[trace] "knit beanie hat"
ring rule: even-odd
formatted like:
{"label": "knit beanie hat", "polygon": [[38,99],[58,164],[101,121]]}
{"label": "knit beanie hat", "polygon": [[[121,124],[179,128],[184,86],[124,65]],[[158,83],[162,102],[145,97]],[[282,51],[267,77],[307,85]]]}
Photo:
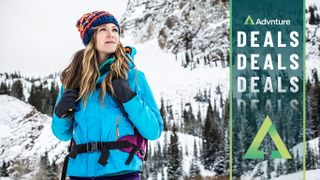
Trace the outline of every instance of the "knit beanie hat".
{"label": "knit beanie hat", "polygon": [[116,25],[120,34],[120,27],[118,22],[115,17],[111,14],[105,11],[95,11],[93,12],[87,13],[82,16],[77,22],[76,26],[79,32],[82,39],[84,45],[87,46],[89,43],[94,32],[93,28],[107,23],[112,23]]}

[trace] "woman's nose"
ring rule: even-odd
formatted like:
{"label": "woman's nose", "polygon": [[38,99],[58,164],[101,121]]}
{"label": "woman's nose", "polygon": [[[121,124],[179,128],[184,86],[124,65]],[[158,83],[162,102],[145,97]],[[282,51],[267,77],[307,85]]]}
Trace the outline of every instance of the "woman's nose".
{"label": "woman's nose", "polygon": [[112,37],[112,33],[111,30],[107,30],[106,33],[107,38],[108,37]]}

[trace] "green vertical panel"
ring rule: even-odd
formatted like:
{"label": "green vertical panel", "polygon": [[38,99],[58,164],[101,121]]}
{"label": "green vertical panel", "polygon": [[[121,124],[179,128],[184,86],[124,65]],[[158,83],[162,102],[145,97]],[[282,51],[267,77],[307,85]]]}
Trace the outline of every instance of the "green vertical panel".
{"label": "green vertical panel", "polygon": [[261,171],[267,169],[267,173],[260,175],[266,178],[272,178],[276,171],[279,163],[283,165],[283,174],[301,172],[301,178],[303,177],[304,145],[295,146],[304,140],[304,91],[304,40],[304,24],[304,2],[300,0],[285,0],[281,1],[271,0],[232,0],[231,5],[231,29],[231,51],[232,55],[231,78],[231,120],[230,127],[231,143],[230,148],[231,156],[230,169],[232,173],[230,177],[241,177],[242,180],[251,178],[250,174],[255,167],[260,167]]}

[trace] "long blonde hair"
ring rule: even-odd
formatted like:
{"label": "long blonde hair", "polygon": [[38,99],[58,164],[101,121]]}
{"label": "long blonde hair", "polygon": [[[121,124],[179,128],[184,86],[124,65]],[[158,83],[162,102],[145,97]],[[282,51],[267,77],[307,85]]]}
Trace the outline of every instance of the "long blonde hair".
{"label": "long blonde hair", "polygon": [[[96,89],[96,81],[100,76],[98,64],[98,55],[95,46],[97,40],[96,31],[91,40],[85,49],[80,50],[75,53],[70,63],[67,67],[61,74],[60,78],[62,83],[66,89],[75,89],[79,90],[79,99],[83,99],[83,104],[85,107],[90,93]],[[111,93],[112,96],[114,96],[114,90],[112,86],[112,80],[115,78],[128,79],[127,71],[129,70],[128,59],[125,54],[125,49],[120,41],[114,53],[115,60],[110,66],[109,74],[107,76],[101,83],[101,91],[99,97],[102,101],[102,106],[104,106],[104,98],[108,89]]]}

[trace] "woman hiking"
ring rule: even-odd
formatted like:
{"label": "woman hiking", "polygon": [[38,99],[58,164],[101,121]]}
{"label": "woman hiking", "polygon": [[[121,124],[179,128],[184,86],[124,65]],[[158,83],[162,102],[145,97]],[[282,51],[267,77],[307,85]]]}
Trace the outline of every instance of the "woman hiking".
{"label": "woman hiking", "polygon": [[120,25],[113,15],[104,11],[94,11],[83,15],[76,23],[85,48],[75,53],[69,65],[63,71],[60,77],[62,84],[55,106],[52,124],[52,132],[61,141],[71,141],[68,154],[65,160],[61,180],[69,176],[71,180],[83,179],[98,180],[116,179],[139,180],[139,174],[146,151],[147,145],[147,140],[154,140],[160,137],[163,127],[162,119],[150,88],[143,72],[138,71],[133,61],[136,50],[132,47],[124,47],[120,41]]}

